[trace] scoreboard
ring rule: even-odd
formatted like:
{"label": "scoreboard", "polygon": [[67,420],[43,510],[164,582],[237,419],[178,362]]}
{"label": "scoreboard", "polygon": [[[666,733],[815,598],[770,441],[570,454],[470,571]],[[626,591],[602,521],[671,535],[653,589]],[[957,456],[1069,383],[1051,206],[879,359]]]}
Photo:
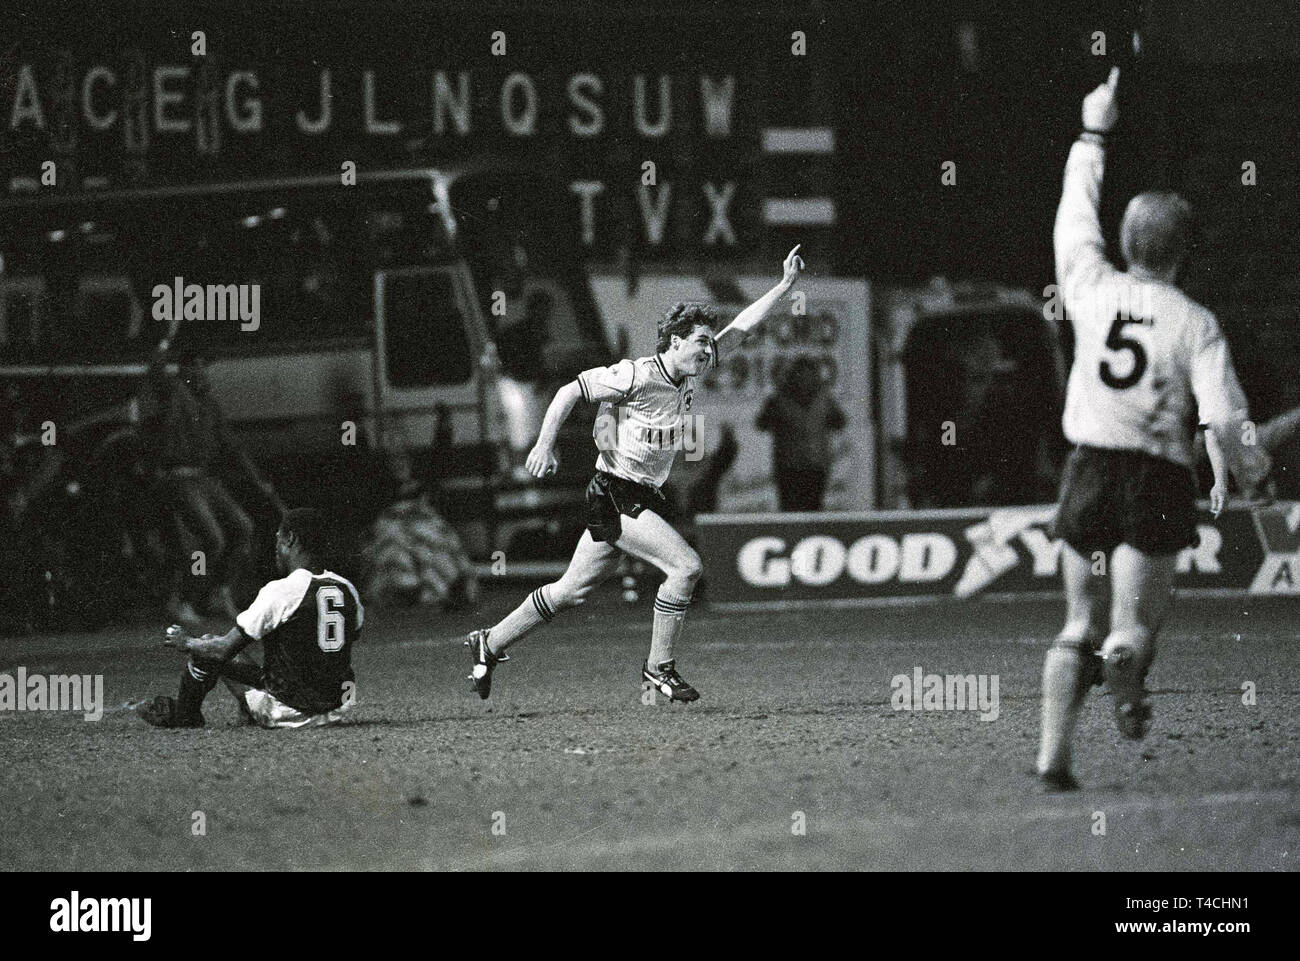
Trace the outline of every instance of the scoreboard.
{"label": "scoreboard", "polygon": [[600,17],[523,9],[496,16],[450,6],[379,5],[277,10],[238,22],[228,13],[164,14],[135,7],[93,34],[54,18],[28,29],[0,58],[0,171],[6,191],[91,189],[336,173],[347,161],[365,169],[436,165],[487,157],[535,170],[552,192],[555,215],[573,219],[581,244],[593,257],[646,259],[758,257],[770,231],[830,232],[842,205],[833,173],[846,104],[834,95],[842,34],[807,15],[705,18],[681,10],[672,19],[616,10]]}
{"label": "scoreboard", "polygon": [[809,260],[842,275],[921,279],[941,272],[1033,285],[1050,278],[1050,232],[1065,151],[1075,132],[1078,96],[1105,73],[1092,53],[1096,31],[1127,39],[1124,0],[1087,5],[918,5],[869,0],[855,4],[736,2],[634,4],[343,2],[262,4],[254,16],[216,6],[137,0],[107,14],[105,5],[61,6],[9,23],[0,58],[0,190],[38,186],[45,163],[56,164],[59,190],[220,181],[336,172],[347,160],[368,169],[436,165],[491,156],[537,172],[559,217],[569,218],[587,257],[603,265],[687,269],[713,263],[754,270],[801,242]]}

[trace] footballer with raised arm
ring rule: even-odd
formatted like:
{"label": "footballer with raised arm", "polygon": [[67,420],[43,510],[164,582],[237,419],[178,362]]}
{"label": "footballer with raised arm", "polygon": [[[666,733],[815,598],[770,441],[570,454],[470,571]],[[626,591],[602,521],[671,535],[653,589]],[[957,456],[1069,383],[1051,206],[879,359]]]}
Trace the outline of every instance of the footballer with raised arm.
{"label": "footballer with raised arm", "polygon": [[1118,67],[1083,101],[1083,131],[1070,150],[1054,232],[1057,279],[1075,338],[1075,356],[1069,378],[1063,423],[1065,436],[1075,447],[1063,473],[1054,535],[1063,540],[1061,559],[1067,610],[1065,626],[1047,652],[1043,671],[1041,737],[1035,770],[1048,790],[1072,790],[1071,745],[1080,705],[1090,686],[1104,683],[1111,695],[1119,733],[1130,740],[1144,737],[1152,714],[1144,685],[1159,628],[1172,605],[1177,554],[1197,542],[1193,443],[1197,422],[1206,424],[1244,489],[1251,490],[1269,470],[1268,456],[1260,447],[1243,445],[1247,406],[1215,315],[1183,294],[1174,284],[1188,247],[1190,206],[1171,192],[1143,192],[1128,202],[1119,231],[1126,272],[1106,261],[1098,208],[1108,137],[1117,120]]}
{"label": "footballer with raised arm", "polygon": [[[276,534],[276,560],[285,577],[265,584],[249,608],[238,615],[235,626],[225,635],[194,638],[168,630],[168,643],[189,654],[177,697],[159,696],[135,706],[137,714],[150,725],[171,728],[204,727],[201,704],[220,679],[237,698],[244,720],[268,728],[301,728],[337,723],[355,702],[351,652],[363,626],[364,610],[357,591],[350,581],[326,568],[330,542],[328,522],[320,512],[303,508],[287,511]],[[257,641],[263,645],[264,661],[261,665],[245,650]]]}
{"label": "footballer with raised arm", "polygon": [[594,433],[599,451],[595,474],[587,489],[587,525],[565,573],[556,581],[535,589],[516,609],[491,628],[472,631],[467,640],[473,663],[471,682],[481,699],[489,697],[494,667],[506,658],[506,650],[562,611],[581,604],[597,585],[616,570],[622,552],[654,565],[666,576],[656,595],[650,651],[641,669],[641,681],[673,701],[695,701],[700,694],[678,674],[674,652],[702,566],[698,555],[670,523],[668,505],[660,489],[668,477],[691,412],[694,379],[718,361],[718,340],[733,330],[741,334],[757,325],[793,286],[804,266],[796,246],[785,259],[781,281],[737,316],[720,334],[714,335],[719,317],[713,308],[699,303],[678,303],[658,322],[656,354],[585,371],[558,391],[548,409],[536,443],[525,461],[529,472],[541,479],[556,470],[555,442],[560,427],[579,401],[600,405]]}

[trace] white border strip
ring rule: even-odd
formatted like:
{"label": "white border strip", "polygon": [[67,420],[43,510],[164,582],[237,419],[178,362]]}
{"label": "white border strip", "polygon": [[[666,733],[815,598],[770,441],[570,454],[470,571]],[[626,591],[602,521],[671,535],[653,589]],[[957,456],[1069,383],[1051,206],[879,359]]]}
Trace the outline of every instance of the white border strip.
{"label": "white border strip", "polygon": [[835,147],[834,129],[828,127],[782,128],[764,128],[761,138],[761,149],[767,154],[833,154]]}
{"label": "white border strip", "polygon": [[919,510],[902,509],[873,511],[819,512],[788,512],[715,513],[696,515],[696,525],[750,524],[781,524],[795,522],[809,522],[824,523],[890,521],[901,520],[984,519],[998,510],[1022,510],[1033,511],[1055,506],[1054,505],[1029,505],[1019,508],[989,508],[985,507]]}
{"label": "white border strip", "polygon": [[[1023,600],[1049,600],[1060,599],[1064,596],[1060,590],[1038,590],[1018,592],[992,592],[963,599],[951,594],[935,594],[817,599],[813,598],[751,601],[706,602],[710,610],[721,612],[769,612],[791,610],[810,610],[834,608],[856,608],[914,606],[949,604],[967,605],[973,602],[1007,603]],[[1191,599],[1254,598],[1285,595],[1254,595],[1245,588],[1203,588],[1179,588],[1176,597]]]}
{"label": "white border strip", "polygon": [[507,563],[505,573],[499,575],[493,574],[493,563],[481,563],[475,565],[475,571],[478,577],[483,579],[506,581],[517,578],[561,576],[567,568],[567,561],[538,561],[533,562]]}
{"label": "white border strip", "polygon": [[763,217],[764,224],[770,226],[833,226],[836,221],[835,203],[831,198],[773,198],[764,200]]}

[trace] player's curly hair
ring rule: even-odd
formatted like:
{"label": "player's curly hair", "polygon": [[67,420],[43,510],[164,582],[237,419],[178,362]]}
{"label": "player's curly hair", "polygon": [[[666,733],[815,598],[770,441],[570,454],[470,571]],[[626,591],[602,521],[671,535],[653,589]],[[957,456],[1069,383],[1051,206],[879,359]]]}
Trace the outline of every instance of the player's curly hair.
{"label": "player's curly hair", "polygon": [[304,552],[315,561],[326,563],[331,559],[334,546],[329,524],[323,513],[309,508],[295,508],[286,512],[281,521],[280,528],[287,534],[293,534],[301,545]]}
{"label": "player's curly hair", "polygon": [[[714,308],[706,304],[695,302],[677,302],[658,323],[656,350],[661,353],[669,349],[673,335],[687,339],[697,326],[706,326],[715,331],[719,323],[719,315]],[[717,347],[714,339],[714,363],[717,363]]]}

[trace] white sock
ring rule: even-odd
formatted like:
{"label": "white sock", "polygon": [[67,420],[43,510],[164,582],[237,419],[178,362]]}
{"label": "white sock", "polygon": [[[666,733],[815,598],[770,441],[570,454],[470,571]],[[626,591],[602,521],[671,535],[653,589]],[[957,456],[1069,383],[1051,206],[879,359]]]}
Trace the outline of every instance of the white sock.
{"label": "white sock", "polygon": [[552,620],[556,612],[546,597],[547,585],[535,590],[513,611],[489,631],[488,648],[494,654],[498,654],[521,639],[537,627]]}
{"label": "white sock", "polygon": [[1040,747],[1037,760],[1038,773],[1068,773],[1071,764],[1073,735],[1085,691],[1083,680],[1084,657],[1092,656],[1072,647],[1053,647],[1048,650],[1044,665],[1042,684],[1042,703]]}
{"label": "white sock", "polygon": [[667,593],[661,588],[656,596],[651,646],[648,661],[649,668],[656,670],[660,664],[673,659],[674,644],[681,635],[690,598],[683,598],[674,594]]}

